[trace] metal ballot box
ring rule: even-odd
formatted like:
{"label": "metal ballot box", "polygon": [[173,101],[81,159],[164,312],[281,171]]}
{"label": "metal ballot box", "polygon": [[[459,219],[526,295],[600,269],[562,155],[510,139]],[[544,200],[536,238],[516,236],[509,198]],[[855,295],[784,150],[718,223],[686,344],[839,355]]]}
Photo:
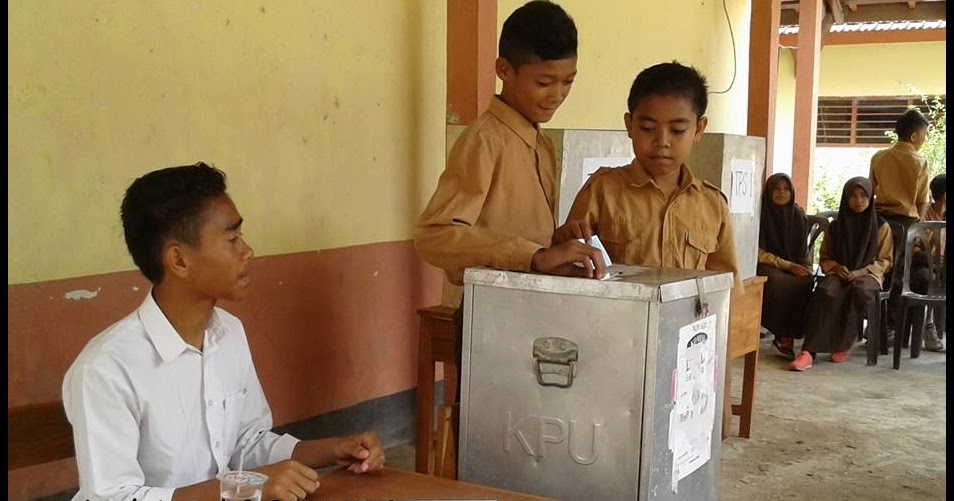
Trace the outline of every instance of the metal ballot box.
{"label": "metal ballot box", "polygon": [[718,500],[725,359],[732,274],[679,269],[613,266],[614,277],[603,281],[471,268],[465,271],[458,474],[460,480],[569,501]]}

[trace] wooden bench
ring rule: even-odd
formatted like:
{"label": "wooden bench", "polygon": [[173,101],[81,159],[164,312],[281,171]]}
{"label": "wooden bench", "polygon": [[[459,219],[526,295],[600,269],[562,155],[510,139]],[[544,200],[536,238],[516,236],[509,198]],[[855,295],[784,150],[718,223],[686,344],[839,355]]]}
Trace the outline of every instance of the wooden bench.
{"label": "wooden bench", "polygon": [[62,401],[51,402],[8,408],[8,471],[73,457],[75,453],[71,426],[66,416]]}
{"label": "wooden bench", "polygon": [[[454,404],[456,397],[458,372],[456,357],[458,341],[453,321],[456,308],[438,305],[419,309],[420,322],[418,348],[418,370],[416,411],[415,470],[420,473],[431,474],[448,478],[456,478],[456,452],[454,446],[453,432],[457,418],[457,408],[446,404]],[[444,382],[443,401],[445,405],[439,410],[437,439],[435,444],[434,423],[434,397],[435,363],[442,363],[444,371]],[[432,462],[431,452],[437,450]]]}
{"label": "wooden bench", "polygon": [[[730,307],[727,358],[728,362],[725,370],[731,370],[731,362],[738,357],[745,357],[743,373],[741,400],[740,404],[732,404],[732,415],[740,416],[739,437],[750,438],[754,401],[755,380],[759,350],[762,299],[764,284],[768,279],[763,276],[756,276],[744,280],[745,291],[743,295],[731,294],[730,299]],[[732,398],[728,393],[724,398]]]}

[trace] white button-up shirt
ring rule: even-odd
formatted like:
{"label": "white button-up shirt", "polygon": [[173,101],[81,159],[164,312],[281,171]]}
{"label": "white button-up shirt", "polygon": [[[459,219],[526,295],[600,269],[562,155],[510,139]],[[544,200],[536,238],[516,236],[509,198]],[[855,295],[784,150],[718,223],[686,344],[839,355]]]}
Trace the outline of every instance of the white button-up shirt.
{"label": "white button-up shirt", "polygon": [[252,362],[244,328],[236,317],[215,307],[206,330],[202,352],[184,342],[157,305],[150,292],[138,310],[105,330],[89,342],[68,370],[63,385],[63,403],[73,429],[80,488],[73,500],[171,501],[174,489],[208,480],[223,472],[238,468],[241,454],[246,470],[290,458],[298,440],[292,436],[273,434],[271,413]]}

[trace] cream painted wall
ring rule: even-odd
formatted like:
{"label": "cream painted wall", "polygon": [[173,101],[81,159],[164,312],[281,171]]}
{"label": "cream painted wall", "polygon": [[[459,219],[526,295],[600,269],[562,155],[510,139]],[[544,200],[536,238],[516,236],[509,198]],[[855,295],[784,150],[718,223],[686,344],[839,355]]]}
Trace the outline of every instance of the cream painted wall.
{"label": "cream painted wall", "polygon": [[946,42],[924,42],[920,43],[876,44],[849,46],[830,46],[822,48],[822,59],[819,77],[819,96],[881,96],[908,95],[912,93],[905,84],[911,84],[921,92],[929,95],[946,93]]}
{"label": "cream painted wall", "polygon": [[[579,32],[578,75],[572,91],[547,128],[622,129],[627,97],[631,83],[640,70],[657,63],[675,60],[697,67],[707,78],[712,91],[723,91],[731,84],[735,62],[736,77],[729,93],[710,95],[708,131],[741,134],[746,132],[750,0],[725,0],[735,42],[736,62],[732,56],[732,43],[722,0],[669,0],[662,2],[623,0],[558,0],[559,4],[574,18]],[[498,34],[506,18],[527,0],[498,0]]]}
{"label": "cream painted wall", "polygon": [[248,2],[201,0],[150,2],[16,0],[8,4],[8,285],[134,269],[123,242],[117,211],[124,190],[133,179],[151,169],[203,160],[216,164],[230,175],[230,191],[246,219],[245,234],[260,256],[410,238],[413,223],[426,202],[444,160],[446,9],[433,0],[318,2],[309,0]]}
{"label": "cream painted wall", "polygon": [[[819,81],[819,96],[888,96],[913,94],[905,84],[911,85],[925,95],[946,94],[946,42],[920,42],[912,43],[827,46],[822,48]],[[778,86],[774,153],[775,165],[771,172],[791,172],[794,123],[795,71],[793,49],[781,49],[779,57]]]}

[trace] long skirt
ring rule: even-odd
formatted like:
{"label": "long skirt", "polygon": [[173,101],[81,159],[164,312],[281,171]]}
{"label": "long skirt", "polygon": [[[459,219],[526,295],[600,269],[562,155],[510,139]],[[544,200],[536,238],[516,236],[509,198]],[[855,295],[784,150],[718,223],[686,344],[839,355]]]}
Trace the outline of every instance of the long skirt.
{"label": "long skirt", "polygon": [[767,277],[763,292],[761,325],[770,331],[777,338],[781,337],[800,338],[804,337],[804,332],[806,313],[811,297],[814,284],[814,276],[798,277],[773,266],[758,264],[756,274]]}
{"label": "long skirt", "polygon": [[862,321],[881,286],[874,277],[868,275],[850,282],[845,282],[835,275],[830,275],[823,278],[818,284],[810,302],[806,330],[807,334],[801,350],[813,353],[835,353],[849,350],[861,333]]}

